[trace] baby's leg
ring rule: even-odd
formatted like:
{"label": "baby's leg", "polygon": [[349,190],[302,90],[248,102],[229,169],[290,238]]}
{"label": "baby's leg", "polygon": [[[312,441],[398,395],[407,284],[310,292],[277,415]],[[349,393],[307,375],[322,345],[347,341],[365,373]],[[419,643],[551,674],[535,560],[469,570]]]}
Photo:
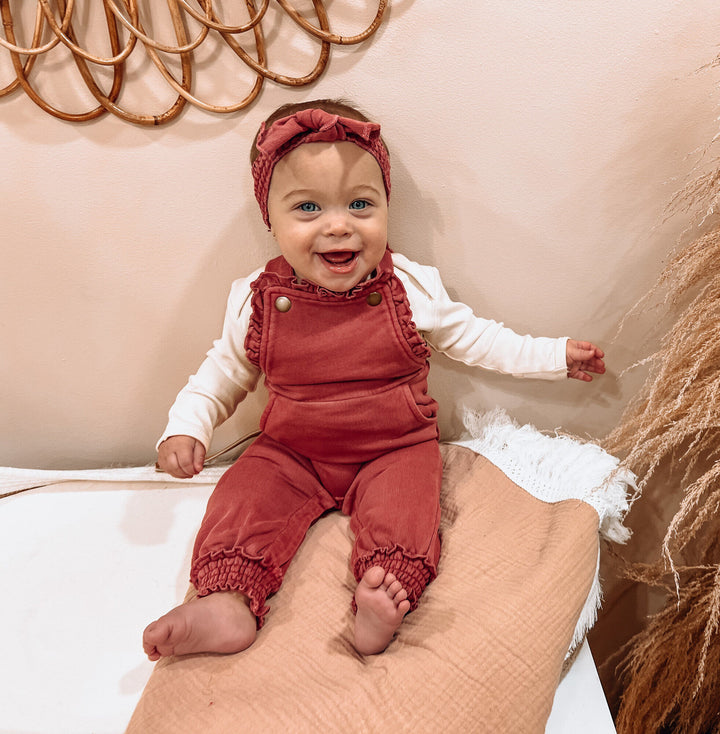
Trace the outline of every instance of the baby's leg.
{"label": "baby's leg", "polygon": [[[433,441],[404,448],[387,454],[365,465],[358,474],[356,481],[346,497],[343,510],[351,516],[351,528],[356,537],[351,563],[354,575],[359,582],[355,597],[357,607],[356,636],[360,652],[379,652],[386,647],[407,612],[415,609],[426,586],[435,576],[440,552],[439,527],[440,511],[439,498],[442,475],[442,464],[437,443]],[[374,627],[385,628],[385,633],[365,631]],[[382,604],[385,611],[377,612]],[[393,607],[387,606],[388,597]]]}
{"label": "baby's leg", "polygon": [[149,625],[143,633],[143,647],[150,660],[154,661],[166,656],[196,653],[237,653],[249,647],[255,641],[257,621],[245,596],[236,592],[216,592],[207,596],[195,598],[175,608]]}
{"label": "baby's leg", "polygon": [[388,645],[410,607],[406,591],[392,573],[386,573],[382,567],[374,566],[366,571],[356,588],[355,597],[357,608],[354,637],[356,651],[366,655],[382,652]]}
{"label": "baby's leg", "polygon": [[203,652],[237,652],[251,645],[267,611],[266,599],[280,587],[284,573],[312,522],[336,503],[323,489],[310,463],[263,434],[223,476],[212,494],[195,543],[191,568],[191,581],[200,594],[197,599],[177,607],[147,627],[144,634],[144,649],[152,661],[164,656]]}

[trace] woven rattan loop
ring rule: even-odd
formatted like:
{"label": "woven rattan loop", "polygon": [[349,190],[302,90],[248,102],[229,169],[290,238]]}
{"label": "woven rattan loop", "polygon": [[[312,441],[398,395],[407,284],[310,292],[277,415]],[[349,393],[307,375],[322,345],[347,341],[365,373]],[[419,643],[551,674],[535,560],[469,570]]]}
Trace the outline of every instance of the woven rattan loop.
{"label": "woven rattan loop", "polygon": [[[141,0],[102,0],[111,52],[108,56],[93,53],[78,42],[79,13],[75,13],[76,0],[36,0],[35,26],[30,47],[23,46],[16,40],[15,23],[9,0],[0,0],[0,10],[5,38],[0,37],[0,51],[5,50],[10,54],[15,77],[0,88],[0,99],[21,89],[36,104],[47,113],[69,122],[88,122],[108,112],[126,121],[140,125],[162,125],[177,117],[187,103],[209,112],[226,114],[242,110],[257,98],[266,79],[277,84],[295,87],[311,84],[319,78],[329,63],[331,45],[349,45],[367,40],[379,28],[389,0],[379,0],[376,17],[362,33],[350,36],[341,36],[332,32],[326,6],[327,0],[312,0],[316,26],[305,18],[293,7],[290,0],[276,0],[279,7],[301,30],[320,42],[314,67],[304,75],[292,76],[274,71],[268,66],[268,57],[262,25],[271,0],[262,0],[257,7],[255,0],[245,0],[249,22],[231,26],[219,18],[211,0],[196,0],[197,9],[189,0],[166,0],[177,45],[162,43],[148,35],[142,21]],[[255,74],[247,95],[238,101],[221,105],[200,99],[193,92],[193,53],[212,34],[225,42],[230,50]],[[99,104],[97,108],[84,112],[71,112],[58,109],[44,99],[29,80],[36,60],[60,45],[70,54],[87,89]],[[178,95],[173,104],[161,114],[135,113],[120,107],[118,102],[125,78],[124,65],[136,49],[142,49],[167,83]],[[105,92],[95,78],[93,66],[113,67],[112,87]],[[181,79],[169,69],[161,54],[172,54],[180,59]],[[255,57],[244,49],[241,34],[252,32]],[[190,40],[187,24],[189,18],[201,27]],[[123,42],[120,31],[124,28],[128,35]],[[49,32],[50,38],[44,44],[42,40]]]}

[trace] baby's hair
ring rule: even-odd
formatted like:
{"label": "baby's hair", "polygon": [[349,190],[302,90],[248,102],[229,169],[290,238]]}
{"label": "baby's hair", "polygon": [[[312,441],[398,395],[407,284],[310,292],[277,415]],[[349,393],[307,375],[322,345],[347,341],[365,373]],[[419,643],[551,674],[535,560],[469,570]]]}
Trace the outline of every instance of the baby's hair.
{"label": "baby's hair", "polygon": [[[276,121],[308,109],[320,109],[330,114],[365,122],[372,122],[369,118],[346,100],[338,98],[339,99],[319,99],[296,103],[290,103],[282,105],[273,112],[269,116],[264,122],[267,129]],[[250,155],[251,165],[255,160],[258,154],[256,143],[260,131],[258,130],[252,144]],[[382,141],[386,148],[385,142]]]}

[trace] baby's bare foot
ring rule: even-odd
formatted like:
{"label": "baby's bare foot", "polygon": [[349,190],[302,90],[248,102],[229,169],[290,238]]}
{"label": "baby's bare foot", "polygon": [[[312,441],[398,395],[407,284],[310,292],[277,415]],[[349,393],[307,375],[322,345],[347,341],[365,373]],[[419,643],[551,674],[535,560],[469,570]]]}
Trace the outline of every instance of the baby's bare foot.
{"label": "baby's bare foot", "polygon": [[148,626],[143,633],[143,647],[150,660],[154,661],[166,656],[205,652],[234,653],[246,649],[254,642],[256,634],[256,619],[243,595],[235,592],[216,592],[204,597],[194,599],[175,608]]}
{"label": "baby's bare foot", "polygon": [[366,571],[358,585],[355,594],[357,609],[355,625],[355,648],[362,654],[367,655],[382,652],[388,645],[402,622],[403,618],[410,608],[410,603],[407,599],[407,593],[400,583],[392,573],[386,573],[384,569],[378,566],[373,566]]}

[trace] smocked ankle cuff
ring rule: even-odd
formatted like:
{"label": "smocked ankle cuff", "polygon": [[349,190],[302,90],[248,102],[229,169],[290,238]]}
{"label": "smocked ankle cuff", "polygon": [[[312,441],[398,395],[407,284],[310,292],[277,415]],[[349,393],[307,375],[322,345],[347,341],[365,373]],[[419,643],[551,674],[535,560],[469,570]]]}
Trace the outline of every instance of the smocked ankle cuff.
{"label": "smocked ankle cuff", "polygon": [[191,570],[191,582],[197,588],[199,598],[220,591],[233,591],[243,593],[249,600],[251,610],[256,617],[258,630],[262,627],[269,608],[265,603],[268,596],[278,590],[282,580],[279,572],[263,565],[261,559],[240,554],[229,555],[223,552],[218,556],[214,555],[196,560]]}

